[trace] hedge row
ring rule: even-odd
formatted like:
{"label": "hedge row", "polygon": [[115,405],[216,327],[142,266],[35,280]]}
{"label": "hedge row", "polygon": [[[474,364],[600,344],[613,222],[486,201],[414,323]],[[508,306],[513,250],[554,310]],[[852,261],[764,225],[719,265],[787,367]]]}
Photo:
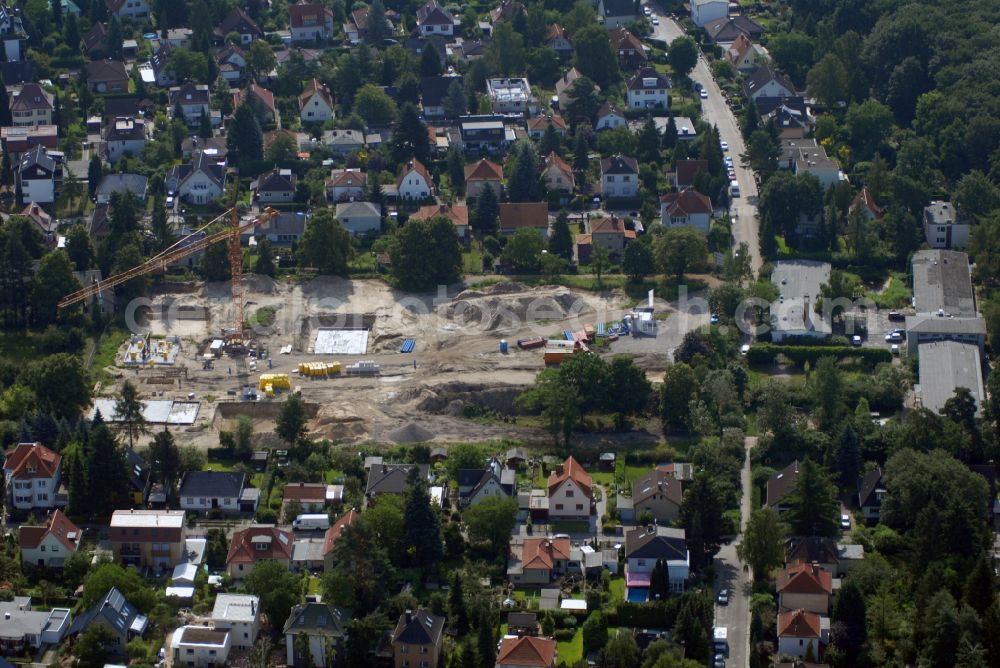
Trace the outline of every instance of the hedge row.
{"label": "hedge row", "polygon": [[779,354],[785,357],[801,367],[806,361],[815,366],[816,361],[823,357],[833,357],[839,360],[844,359],[856,359],[868,366],[873,367],[879,363],[892,361],[892,356],[889,350],[882,348],[859,348],[847,346],[792,346],[773,344],[758,344],[752,346],[747,355],[748,361],[752,364],[771,364]]}

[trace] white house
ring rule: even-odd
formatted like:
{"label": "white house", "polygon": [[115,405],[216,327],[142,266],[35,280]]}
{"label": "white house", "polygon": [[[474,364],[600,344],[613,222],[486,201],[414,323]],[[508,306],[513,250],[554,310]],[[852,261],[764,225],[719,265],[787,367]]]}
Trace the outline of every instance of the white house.
{"label": "white house", "polygon": [[366,173],[357,168],[349,168],[345,169],[332,169],[331,178],[326,181],[327,200],[331,202],[339,202],[351,200],[359,200],[363,198],[367,181]]}
{"label": "white house", "polygon": [[246,474],[220,471],[189,471],[184,475],[179,492],[180,506],[184,511],[205,512],[216,509],[231,512],[238,512],[240,499],[245,483]]}
{"label": "white house", "polygon": [[656,108],[665,109],[669,108],[669,92],[670,84],[668,78],[652,68],[642,68],[639,72],[629,79],[627,86],[627,103],[630,108],[637,109]]}
{"label": "white house", "polygon": [[41,444],[37,443],[20,443],[5,457],[4,468],[7,493],[13,508],[20,510],[55,508],[56,504],[56,496],[61,476],[61,456]]}
{"label": "white house", "polygon": [[728,0],[691,0],[690,4],[691,10],[691,18],[693,23],[700,28],[713,21],[726,18],[728,15]]}
{"label": "white house", "polygon": [[118,117],[109,122],[105,129],[105,145],[108,162],[114,165],[124,156],[139,156],[147,141],[147,126],[145,120],[141,118],[125,117]]}
{"label": "white house", "polygon": [[184,626],[175,630],[172,636],[171,644],[172,662],[174,666],[193,668],[213,668],[226,665],[231,648],[231,640],[229,632],[204,626]]}
{"label": "white house", "polygon": [[598,0],[597,8],[598,20],[603,23],[606,29],[611,30],[620,26],[624,26],[636,19],[635,9],[636,5],[632,0]]}
{"label": "white house", "polygon": [[210,96],[209,86],[202,84],[194,84],[189,81],[180,86],[171,88],[169,92],[169,102],[171,112],[179,106],[182,111],[185,123],[190,127],[198,126],[201,121],[203,114],[208,114],[211,119]]}
{"label": "white house", "polygon": [[636,159],[618,154],[601,161],[601,179],[602,191],[605,197],[635,197],[638,191],[639,171]]}
{"label": "white house", "polygon": [[261,621],[260,602],[257,596],[242,594],[229,594],[219,593],[216,598],[212,614],[212,621],[215,629],[229,631],[232,647],[241,650],[249,650],[255,642],[260,631]]}
{"label": "white house", "polygon": [[381,206],[375,203],[358,201],[336,204],[336,216],[343,226],[352,236],[372,231],[379,231],[381,227]]}
{"label": "white house", "polygon": [[672,593],[683,593],[689,575],[690,560],[683,529],[656,526],[652,527],[637,527],[626,534],[625,548],[626,564],[626,588],[642,588],[651,586],[651,575],[657,562],[662,562],[666,566],[667,590]]}
{"label": "white house", "polygon": [[[350,618],[350,612],[326,603],[308,603],[294,607],[284,626],[284,631],[286,638],[286,662],[288,666],[309,665],[322,667],[335,665],[334,661],[337,653],[342,652],[342,644],[346,637],[346,625]],[[307,637],[310,657],[296,656],[298,648],[296,640],[301,634]],[[418,660],[415,656],[412,665],[416,668]],[[421,667],[428,662],[420,660]],[[411,665],[408,661],[405,665]]]}
{"label": "white house", "polygon": [[0,615],[3,621],[0,625],[0,647],[5,655],[16,654],[38,649],[44,645],[58,645],[70,629],[70,608],[56,608],[46,611],[33,611],[31,597],[14,596],[13,600],[0,602]]}
{"label": "white house", "polygon": [[454,27],[458,22],[450,12],[440,5],[437,0],[430,0],[417,10],[417,25],[421,34],[425,36],[446,36],[451,37],[454,33]]}
{"label": "white house", "polygon": [[328,40],[333,35],[333,12],[322,4],[299,2],[289,6],[289,26],[292,44],[308,42],[322,42]]}
{"label": "white house", "polygon": [[54,96],[46,91],[38,83],[26,83],[21,89],[11,96],[10,107],[13,126],[23,126],[46,125],[51,124],[54,107]]}
{"label": "white house", "polygon": [[51,156],[47,152],[44,146],[39,144],[22,154],[17,166],[17,185],[22,202],[34,202],[40,204],[50,204],[55,202],[57,185],[61,175],[61,165]]}
{"label": "white house", "polygon": [[176,192],[182,200],[194,204],[207,204],[221,195],[224,189],[225,173],[225,163],[220,164],[215,156],[203,151],[196,151],[192,156],[191,161],[174,167],[169,173],[165,182],[168,190]]}
{"label": "white house", "polygon": [[791,82],[779,73],[768,67],[760,67],[749,75],[744,84],[744,89],[746,96],[755,101],[759,98],[784,98],[795,97],[795,89]]}
{"label": "white house", "polygon": [[401,168],[397,184],[398,198],[406,200],[414,200],[425,199],[433,196],[434,192],[432,179],[426,167],[414,157]]}
{"label": "white house", "polygon": [[314,78],[309,83],[298,99],[300,111],[300,118],[303,123],[324,122],[334,117],[334,100],[328,87]]}
{"label": "white house", "polygon": [[291,169],[275,168],[258,176],[251,184],[250,189],[257,201],[264,204],[271,203],[289,203],[294,201],[297,178]]}
{"label": "white house", "polygon": [[20,526],[18,537],[22,563],[51,568],[61,568],[68,557],[78,549],[82,538],[82,531],[57,508],[50,515],[43,526]]}
{"label": "white house", "polygon": [[549,517],[553,517],[573,519],[588,519],[592,511],[592,478],[571,455],[566,461],[551,472],[548,479]]}
{"label": "white house", "polygon": [[782,655],[804,658],[811,648],[811,656],[821,656],[821,646],[828,643],[830,621],[828,617],[824,617],[809,611],[799,609],[791,611],[779,613],[777,623],[778,645],[778,653]]}
{"label": "white house", "polygon": [[608,129],[612,129],[625,126],[627,122],[624,114],[615,107],[608,103],[604,103],[598,111],[595,128],[597,131]]}
{"label": "white house", "polygon": [[114,14],[123,19],[128,19],[137,21],[148,19],[150,15],[150,9],[147,0],[107,0],[107,5],[109,12]]}
{"label": "white house", "polygon": [[968,244],[971,228],[971,222],[968,217],[963,216],[951,202],[939,201],[933,201],[924,208],[923,221],[926,242],[933,249],[964,249]]}
{"label": "white house", "polygon": [[708,197],[692,188],[687,188],[679,192],[669,193],[661,197],[661,223],[667,227],[676,227],[685,226],[692,227],[706,234],[709,232],[711,216],[713,211],[711,202]]}

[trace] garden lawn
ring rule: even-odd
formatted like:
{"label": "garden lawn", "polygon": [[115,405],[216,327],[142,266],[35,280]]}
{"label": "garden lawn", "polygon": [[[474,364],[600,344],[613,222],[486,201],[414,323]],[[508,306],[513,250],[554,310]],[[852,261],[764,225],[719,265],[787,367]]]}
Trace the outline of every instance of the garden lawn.
{"label": "garden lawn", "polygon": [[564,663],[568,665],[572,665],[583,658],[583,643],[582,628],[577,628],[575,633],[571,641],[557,643],[557,653],[560,663]]}

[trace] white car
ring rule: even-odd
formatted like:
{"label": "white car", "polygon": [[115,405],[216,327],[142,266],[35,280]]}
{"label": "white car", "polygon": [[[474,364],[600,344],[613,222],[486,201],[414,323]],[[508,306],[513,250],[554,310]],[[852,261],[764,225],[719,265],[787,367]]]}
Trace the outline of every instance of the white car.
{"label": "white car", "polygon": [[652,24],[652,25],[657,26],[660,24],[659,19],[654,15],[653,15],[650,20]]}
{"label": "white car", "polygon": [[748,344],[743,344],[740,349],[740,354],[744,356],[748,354],[750,349],[750,345]]}
{"label": "white car", "polygon": [[699,94],[701,99],[708,99],[708,95],[707,91],[703,88],[700,92]]}
{"label": "white car", "polygon": [[892,355],[897,356],[901,355],[900,354],[900,348],[898,344],[892,344],[890,347],[890,351]]}
{"label": "white car", "polygon": [[729,150],[729,146],[727,142],[723,141],[720,142],[720,147],[723,152],[728,152]]}
{"label": "white car", "polygon": [[643,6],[643,11],[644,15],[648,17],[651,16],[651,9],[647,6]]}
{"label": "white car", "polygon": [[841,514],[840,521],[840,525],[842,529],[846,530],[850,530],[851,526],[851,521],[849,515],[845,514]]}

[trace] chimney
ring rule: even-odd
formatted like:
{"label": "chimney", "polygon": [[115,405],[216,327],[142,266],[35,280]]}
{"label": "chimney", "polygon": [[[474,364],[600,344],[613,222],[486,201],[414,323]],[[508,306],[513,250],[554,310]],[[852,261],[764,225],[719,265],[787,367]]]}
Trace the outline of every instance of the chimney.
{"label": "chimney", "polygon": [[405,621],[408,626],[411,623],[413,618],[413,614],[411,610],[406,610],[404,614],[405,614]]}
{"label": "chimney", "polygon": [[5,612],[4,614],[4,618],[5,620],[9,620],[11,619],[11,615],[10,612]]}
{"label": "chimney", "polygon": [[383,474],[387,474],[388,470],[388,468],[387,464],[384,464],[383,462],[382,469]]}

